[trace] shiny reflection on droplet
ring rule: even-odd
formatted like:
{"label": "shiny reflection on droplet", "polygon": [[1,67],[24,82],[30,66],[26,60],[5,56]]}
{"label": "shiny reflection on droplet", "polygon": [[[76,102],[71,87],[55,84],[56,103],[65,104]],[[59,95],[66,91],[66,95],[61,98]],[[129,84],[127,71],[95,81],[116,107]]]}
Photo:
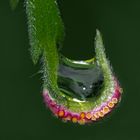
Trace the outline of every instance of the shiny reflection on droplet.
{"label": "shiny reflection on droplet", "polygon": [[83,87],[83,90],[86,90],[86,87]]}

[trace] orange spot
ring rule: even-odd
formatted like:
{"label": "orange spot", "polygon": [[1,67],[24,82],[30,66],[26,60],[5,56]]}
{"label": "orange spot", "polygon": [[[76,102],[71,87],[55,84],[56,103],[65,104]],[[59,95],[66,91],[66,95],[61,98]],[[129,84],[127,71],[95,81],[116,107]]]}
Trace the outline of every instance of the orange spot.
{"label": "orange spot", "polygon": [[91,119],[92,121],[96,121],[96,117],[93,115]]}
{"label": "orange spot", "polygon": [[104,115],[105,114],[106,114],[110,111],[108,107],[107,106],[103,108]]}
{"label": "orange spot", "polygon": [[83,111],[80,115],[80,118],[83,119],[85,118],[85,113]]}
{"label": "orange spot", "polygon": [[114,103],[113,102],[109,102],[108,105],[111,109],[112,108],[114,107]]}
{"label": "orange spot", "polygon": [[112,98],[112,101],[115,105],[118,101],[118,99],[116,98]]}
{"label": "orange spot", "polygon": [[76,117],[73,117],[72,120],[73,123],[76,123],[78,121]]}
{"label": "orange spot", "polygon": [[91,119],[92,116],[90,112],[86,114],[86,118],[89,119]]}
{"label": "orange spot", "polygon": [[99,115],[98,116],[99,112],[96,112],[94,115],[97,120],[100,116]]}
{"label": "orange spot", "polygon": [[59,118],[60,117],[63,117],[65,113],[63,110],[60,110],[58,113]]}
{"label": "orange spot", "polygon": [[98,113],[100,117],[103,117],[104,115],[105,114],[101,111]]}

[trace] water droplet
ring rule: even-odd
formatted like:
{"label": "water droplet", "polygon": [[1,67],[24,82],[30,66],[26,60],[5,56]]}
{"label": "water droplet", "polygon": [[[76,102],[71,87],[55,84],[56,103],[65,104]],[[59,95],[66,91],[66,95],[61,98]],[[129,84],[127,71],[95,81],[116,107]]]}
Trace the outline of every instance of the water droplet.
{"label": "water droplet", "polygon": [[[88,67],[88,65],[86,62],[82,64],[80,60],[79,63],[74,61],[74,63],[67,63],[63,61],[62,61],[59,66],[58,75],[58,85],[61,91],[63,92],[71,97],[76,98],[83,100],[88,99],[86,98],[97,96],[99,95],[99,91],[101,88],[103,84],[104,78],[103,79],[103,74],[100,68],[97,64],[97,63],[90,65],[90,63]],[[86,65],[86,67],[85,67],[85,63],[87,64]],[[77,66],[78,64],[78,68]]]}

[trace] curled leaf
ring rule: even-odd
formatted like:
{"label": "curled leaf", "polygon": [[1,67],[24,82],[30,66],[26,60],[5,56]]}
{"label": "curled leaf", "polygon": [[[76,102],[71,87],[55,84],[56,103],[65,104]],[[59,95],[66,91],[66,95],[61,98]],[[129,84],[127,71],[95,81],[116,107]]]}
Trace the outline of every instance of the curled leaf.
{"label": "curled leaf", "polygon": [[103,43],[102,37],[99,31],[97,29],[95,40],[95,50],[96,54],[95,57],[89,60],[83,60],[79,61],[71,60],[61,54],[58,48],[62,47],[62,43],[64,38],[64,26],[60,16],[60,14],[56,0],[26,0],[26,9],[28,21],[28,26],[31,49],[30,48],[33,62],[36,64],[41,57],[43,76],[43,93],[44,101],[46,104],[54,114],[56,116],[66,121],[71,121],[74,123],[79,122],[77,123],[82,124],[97,121],[103,118],[113,110],[121,100],[121,95],[122,91],[117,79],[112,71],[108,60],[107,60]]}

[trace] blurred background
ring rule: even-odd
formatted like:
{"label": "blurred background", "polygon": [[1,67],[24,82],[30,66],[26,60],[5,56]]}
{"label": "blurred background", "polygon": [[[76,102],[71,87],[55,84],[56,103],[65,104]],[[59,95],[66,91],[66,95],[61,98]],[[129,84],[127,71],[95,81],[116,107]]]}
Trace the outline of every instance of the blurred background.
{"label": "blurred background", "polygon": [[63,54],[72,59],[86,59],[91,58],[94,54],[94,43],[95,31],[97,27],[102,32],[106,49],[107,56],[110,60],[124,90],[122,101],[118,109],[113,114],[103,121],[99,123],[89,125],[81,126],[69,123],[63,123],[52,115],[48,109],[46,109],[43,103],[41,89],[42,84],[41,75],[36,73],[41,69],[39,64],[35,66],[33,64],[29,52],[29,44],[27,28],[27,22],[24,4],[22,0],[15,11],[11,11],[9,4],[9,0],[0,0],[0,140],[41,140],[45,139],[58,140],[102,140],[100,139],[109,140],[140,140],[140,84],[140,16],[140,0],[63,0],[59,0],[59,4],[65,26],[66,35],[63,48],[62,50]]}

